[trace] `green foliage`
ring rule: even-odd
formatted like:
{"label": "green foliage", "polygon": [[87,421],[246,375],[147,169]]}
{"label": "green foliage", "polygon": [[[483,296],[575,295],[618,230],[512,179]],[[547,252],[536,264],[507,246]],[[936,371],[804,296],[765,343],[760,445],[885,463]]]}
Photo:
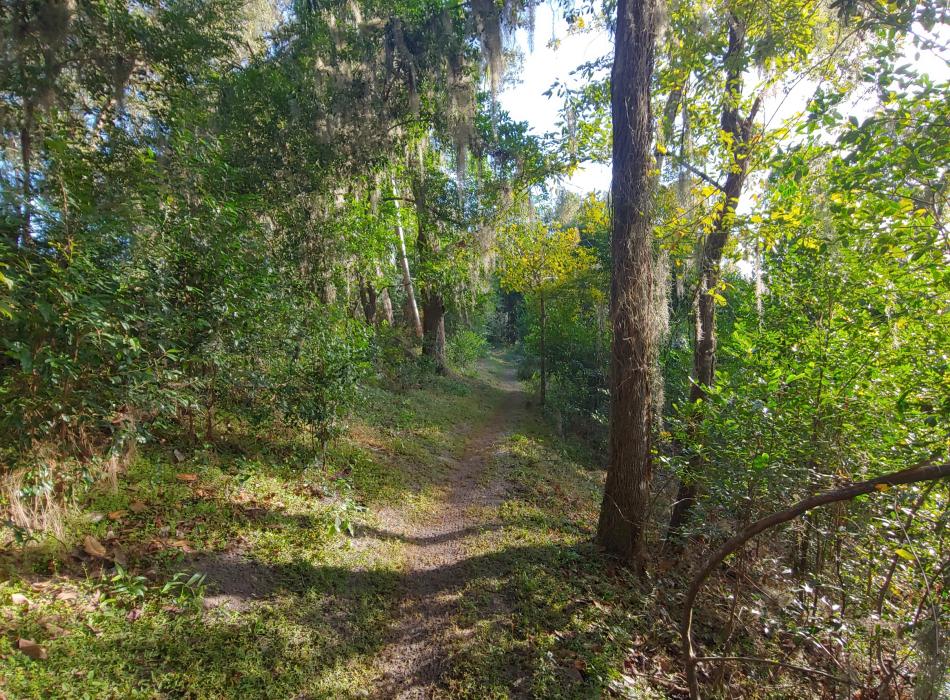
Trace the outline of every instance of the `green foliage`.
{"label": "green foliage", "polygon": [[278,356],[268,369],[266,391],[273,395],[274,405],[287,420],[294,424],[306,426],[315,440],[325,447],[327,443],[340,435],[344,428],[343,420],[357,395],[360,381],[366,377],[370,364],[368,334],[362,324],[346,319],[330,322],[314,317],[311,323],[298,329],[302,336],[279,339],[286,346],[282,355]]}
{"label": "green foliage", "polygon": [[488,349],[488,342],[482,334],[469,330],[460,330],[451,336],[447,344],[447,352],[449,360],[455,368],[467,371],[473,370],[477,361],[487,355]]}
{"label": "green foliage", "polygon": [[180,605],[193,605],[200,604],[204,596],[206,575],[199,573],[177,572],[172,578],[164,584],[160,590],[160,595],[170,597]]}
{"label": "green foliage", "polygon": [[148,581],[144,576],[138,575],[134,575],[129,572],[120,565],[116,563],[115,572],[108,580],[109,593],[112,597],[127,603],[133,603],[145,597],[148,586]]}

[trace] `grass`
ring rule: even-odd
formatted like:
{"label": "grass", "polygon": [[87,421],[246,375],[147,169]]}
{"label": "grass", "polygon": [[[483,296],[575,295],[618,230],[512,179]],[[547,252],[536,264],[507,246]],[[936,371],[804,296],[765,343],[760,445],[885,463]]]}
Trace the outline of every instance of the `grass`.
{"label": "grass", "polygon": [[[147,446],[121,478],[119,490],[95,489],[68,524],[66,542],[46,541],[0,551],[0,626],[0,690],[9,698],[219,698],[362,697],[374,678],[373,662],[402,593],[402,546],[397,540],[369,549],[347,534],[348,527],[374,526],[378,509],[397,507],[422,517],[439,500],[439,481],[464,448],[467,429],[489,418],[499,395],[495,388],[474,378],[433,378],[427,388],[394,393],[380,386],[368,388],[350,436],[331,448],[332,475],[318,467],[305,437],[234,428],[213,448],[185,450],[185,460],[176,459],[174,441]],[[217,575],[234,580],[263,577],[259,600],[239,600],[237,605],[206,608],[201,601],[214,598],[215,584],[210,580],[184,600],[162,589],[167,582],[210,557]],[[45,658],[34,660],[17,648],[23,639],[38,644]],[[106,549],[107,561],[83,551],[87,536]],[[114,580],[113,561],[121,563],[134,590]]]}
{"label": "grass", "polygon": [[[0,563],[6,579],[0,586],[0,687],[7,698],[363,698],[375,685],[375,663],[404,592],[404,546],[397,538],[369,546],[346,531],[380,526],[379,513],[395,509],[408,521],[425,518],[444,496],[443,478],[464,453],[467,435],[490,419],[503,399],[498,378],[505,360],[491,357],[477,376],[432,379],[427,388],[393,392],[382,386],[369,387],[348,437],[331,448],[332,474],[319,468],[305,438],[234,427],[215,448],[192,450],[179,462],[171,441],[146,448],[122,478],[117,492],[95,491],[69,526],[68,547],[48,543],[4,551]],[[481,519],[500,526],[484,529],[468,548],[454,661],[443,680],[447,697],[502,698],[527,695],[542,698],[659,697],[622,674],[651,606],[639,587],[593,552],[592,538],[602,479],[592,456],[556,437],[533,413],[519,410],[481,477],[483,484],[503,479],[510,487],[498,506],[482,506]],[[166,583],[198,562],[211,562],[211,579],[186,591],[162,591]],[[112,564],[82,551],[85,537],[92,536],[129,574],[117,582]],[[16,647],[23,638],[39,644],[47,658],[34,661]],[[214,581],[228,581],[238,593],[222,600]]]}

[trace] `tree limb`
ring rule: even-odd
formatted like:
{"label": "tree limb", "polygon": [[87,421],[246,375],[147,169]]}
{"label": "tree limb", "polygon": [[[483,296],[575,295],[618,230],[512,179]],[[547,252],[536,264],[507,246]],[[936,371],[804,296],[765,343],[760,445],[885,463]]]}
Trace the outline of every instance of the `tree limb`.
{"label": "tree limb", "polygon": [[920,466],[884,475],[876,478],[839,487],[802,500],[785,510],[774,513],[755,521],[742,529],[717,549],[705,562],[692,579],[684,600],[681,624],[681,636],[687,680],[692,700],[697,700],[701,698],[696,670],[696,666],[703,658],[696,655],[692,637],[693,609],[698,595],[708,577],[728,556],[738,550],[749,540],[768,529],[790,521],[815,508],[838,502],[849,500],[879,490],[894,486],[950,478],[950,462],[942,464]]}

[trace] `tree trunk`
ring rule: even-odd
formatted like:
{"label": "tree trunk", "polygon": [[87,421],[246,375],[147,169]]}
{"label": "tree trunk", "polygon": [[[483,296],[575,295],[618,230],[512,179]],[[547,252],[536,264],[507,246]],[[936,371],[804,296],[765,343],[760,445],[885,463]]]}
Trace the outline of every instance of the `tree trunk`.
{"label": "tree trunk", "polygon": [[20,132],[20,147],[23,172],[22,179],[22,210],[21,214],[22,226],[19,241],[14,238],[14,249],[18,244],[29,246],[32,241],[32,172],[31,168],[32,156],[32,136],[33,114],[32,104],[27,102],[25,109],[24,119]]}
{"label": "tree trunk", "polygon": [[654,320],[651,210],[652,196],[652,117],[650,100],[657,27],[656,0],[619,0],[612,79],[613,151],[612,197],[613,201],[611,312],[613,335],[611,354],[611,406],[608,473],[598,527],[598,541],[607,551],[640,572],[645,568],[644,533],[652,479],[652,389],[656,350],[656,324]]}
{"label": "tree trunk", "polygon": [[[744,29],[734,20],[730,25],[728,47],[724,62],[727,68],[726,94],[721,119],[721,129],[732,135],[733,149],[731,162],[722,191],[722,205],[714,222],[712,229],[703,246],[695,321],[696,336],[694,346],[692,376],[689,398],[691,404],[704,403],[707,395],[706,389],[714,385],[717,341],[716,330],[716,293],[720,283],[722,254],[735,218],[735,212],[748,170],[748,159],[753,123],[760,102],[756,100],[747,119],[739,119],[738,105],[742,92],[742,70],[741,59],[744,48]],[[690,458],[687,476],[681,480],[672,511],[668,533],[671,540],[680,536],[695,503],[698,489],[694,478],[704,470],[704,457],[697,453]],[[694,417],[690,432],[692,438],[696,437],[700,417]]]}
{"label": "tree trunk", "polygon": [[[382,316],[377,316],[377,323],[384,321],[390,326],[394,326],[394,316],[392,303],[388,288],[384,287],[379,293],[379,301],[382,311]],[[376,269],[377,278],[382,279],[382,272],[378,263]]]}
{"label": "tree trunk", "polygon": [[406,298],[406,307],[410,324],[417,337],[421,339],[424,335],[423,328],[418,309],[408,259],[404,231],[401,221],[401,214],[398,191],[394,176],[391,181],[396,212],[396,226],[399,243],[399,255],[404,287]]}
{"label": "tree trunk", "polygon": [[376,324],[378,307],[377,302],[378,296],[376,291],[371,282],[367,281],[360,275],[358,279],[359,295],[365,318],[367,324],[372,325]]}
{"label": "tree trunk", "polygon": [[[424,357],[430,358],[439,374],[447,374],[445,327],[445,307],[443,297],[431,280],[423,279],[422,353]],[[412,179],[412,190],[417,222],[417,248],[421,266],[425,269],[427,264],[440,253],[440,245],[437,235],[433,235],[427,204],[426,183],[422,174]]]}
{"label": "tree trunk", "polygon": [[539,318],[540,322],[540,405],[544,407],[546,399],[547,371],[546,351],[545,340],[546,321],[544,297],[543,292],[539,294],[540,310]]}
{"label": "tree trunk", "polygon": [[433,362],[438,373],[444,375],[447,371],[445,325],[444,321],[445,309],[442,296],[431,291],[425,298],[423,320],[423,356],[430,358]]}

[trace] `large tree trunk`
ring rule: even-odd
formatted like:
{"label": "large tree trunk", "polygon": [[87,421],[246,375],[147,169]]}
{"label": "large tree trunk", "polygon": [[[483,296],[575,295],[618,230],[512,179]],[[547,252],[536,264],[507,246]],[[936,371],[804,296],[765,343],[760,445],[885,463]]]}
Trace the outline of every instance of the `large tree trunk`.
{"label": "large tree trunk", "polygon": [[645,564],[644,533],[652,479],[652,389],[656,350],[656,324],[654,319],[651,209],[652,195],[652,119],[650,99],[657,26],[656,0],[619,0],[612,82],[613,148],[612,200],[613,204],[611,310],[613,333],[611,357],[611,406],[608,473],[598,527],[598,541],[608,552],[642,572]]}
{"label": "large tree trunk", "polygon": [[394,176],[391,180],[396,211],[396,226],[399,243],[399,256],[404,288],[406,296],[406,307],[409,321],[414,332],[418,338],[422,338],[424,334],[417,303],[408,260],[404,231],[401,221],[401,211],[398,191]]}
{"label": "large tree trunk", "polygon": [[[432,361],[437,372],[441,374],[447,373],[445,326],[445,308],[443,296],[433,284],[431,278],[423,283],[422,353]],[[426,184],[421,175],[413,179],[412,186],[418,228],[417,235],[417,248],[422,266],[439,254],[440,248],[437,236],[432,234],[429,213],[427,209]]]}
{"label": "large tree trunk", "polygon": [[447,371],[445,324],[445,309],[442,297],[438,293],[431,292],[426,296],[424,304],[423,325],[424,330],[422,351],[424,356],[430,358],[434,364],[437,372],[444,375]]}
{"label": "large tree trunk", "polygon": [[359,295],[365,318],[367,324],[374,325],[377,323],[378,307],[377,301],[378,295],[371,282],[367,280],[360,274],[358,278]]}
{"label": "large tree trunk", "polygon": [[[716,300],[714,295],[720,283],[722,255],[735,218],[735,211],[746,178],[753,121],[759,105],[756,100],[747,118],[741,119],[737,110],[742,92],[742,54],[744,50],[744,30],[734,19],[730,26],[728,47],[724,61],[727,68],[726,92],[721,119],[722,131],[732,134],[733,146],[732,158],[722,190],[722,203],[710,233],[703,246],[695,321],[696,336],[694,345],[692,377],[689,399],[691,404],[705,403],[708,388],[714,385],[717,341],[716,328]],[[690,458],[688,475],[681,480],[671,515],[669,533],[672,540],[679,536],[696,501],[697,485],[694,479],[705,468],[702,454],[696,453]],[[700,418],[694,417],[691,432],[695,438]]]}

